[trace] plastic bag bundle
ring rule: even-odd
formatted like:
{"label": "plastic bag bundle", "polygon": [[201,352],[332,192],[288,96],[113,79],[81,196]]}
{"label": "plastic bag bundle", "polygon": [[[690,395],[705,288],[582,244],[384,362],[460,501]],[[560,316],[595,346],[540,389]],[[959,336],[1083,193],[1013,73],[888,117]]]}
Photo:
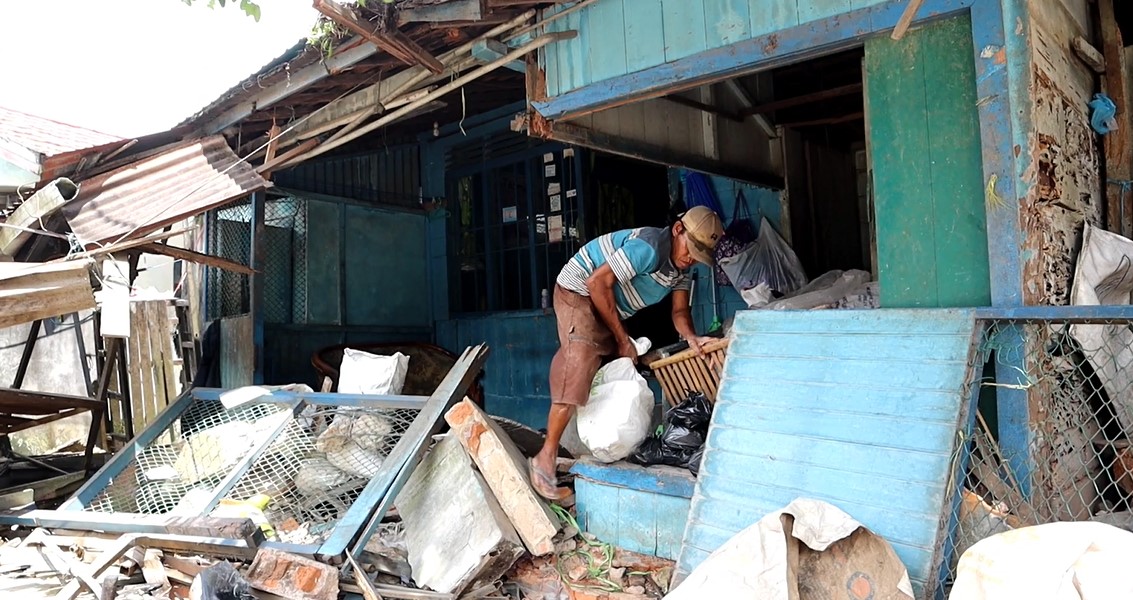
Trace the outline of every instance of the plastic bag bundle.
{"label": "plastic bag bundle", "polygon": [[593,382],[587,404],[579,408],[577,415],[577,428],[580,439],[598,460],[609,463],[624,459],[647,437],[652,419],[654,396],[645,379],[638,374],[632,362],[627,358],[620,358],[606,365],[598,371]]}
{"label": "plastic bag bundle", "polygon": [[807,284],[806,274],[797,256],[793,250],[764,217],[761,221],[758,239],[738,254],[729,258],[721,259],[719,264],[739,293],[765,283],[772,291],[787,295]]}
{"label": "plastic bag bundle", "polygon": [[[712,411],[712,405],[703,393],[693,392],[682,402],[667,413],[660,433],[644,440],[630,458],[631,462],[647,466],[660,464],[681,467],[688,467],[695,474],[706,438]],[[696,456],[696,467],[691,463]]]}

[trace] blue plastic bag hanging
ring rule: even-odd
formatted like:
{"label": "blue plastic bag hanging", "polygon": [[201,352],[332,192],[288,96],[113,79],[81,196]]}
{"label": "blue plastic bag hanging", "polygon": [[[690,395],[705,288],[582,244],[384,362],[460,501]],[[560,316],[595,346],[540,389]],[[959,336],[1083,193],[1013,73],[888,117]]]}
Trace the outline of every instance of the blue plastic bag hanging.
{"label": "blue plastic bag hanging", "polygon": [[1118,127],[1115,117],[1116,111],[1116,107],[1113,101],[1109,97],[1102,93],[1097,93],[1089,104],[1092,110],[1091,121],[1091,127],[1100,134],[1104,135],[1116,130]]}

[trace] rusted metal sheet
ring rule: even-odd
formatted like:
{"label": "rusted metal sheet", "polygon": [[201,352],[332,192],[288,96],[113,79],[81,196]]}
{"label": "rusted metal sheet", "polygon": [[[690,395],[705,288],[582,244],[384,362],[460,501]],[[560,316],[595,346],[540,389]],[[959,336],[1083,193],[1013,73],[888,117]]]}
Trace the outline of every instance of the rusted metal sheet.
{"label": "rusted metal sheet", "polygon": [[44,156],[53,156],[77,150],[87,149],[123,141],[119,137],[22,113],[0,107],[0,137]]}
{"label": "rusted metal sheet", "polygon": [[419,194],[421,183],[421,164],[418,145],[407,145],[384,149],[361,155],[338,157],[302,163],[293,168],[275,174],[272,179],[278,186],[319,194],[348,198],[361,201],[414,208],[419,207]]}
{"label": "rusted metal sheet", "polygon": [[64,208],[63,212],[73,232],[86,244],[99,243],[137,237],[235,200],[269,185],[249,164],[240,161],[221,136],[212,136],[174,146],[161,153],[80,183],[79,195]]}

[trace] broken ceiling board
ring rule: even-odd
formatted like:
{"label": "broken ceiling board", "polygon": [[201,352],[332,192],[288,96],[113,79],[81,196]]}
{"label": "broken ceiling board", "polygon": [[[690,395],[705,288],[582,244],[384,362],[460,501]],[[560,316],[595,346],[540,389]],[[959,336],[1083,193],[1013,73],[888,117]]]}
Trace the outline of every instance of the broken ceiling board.
{"label": "broken ceiling board", "polygon": [[450,435],[438,442],[413,473],[398,496],[396,504],[405,526],[405,537],[414,581],[420,586],[440,592],[456,594],[496,580],[504,574],[524,552],[522,541],[485,481],[476,471],[470,458],[458,439]]}
{"label": "broken ceiling board", "polygon": [[445,417],[455,435],[479,468],[481,474],[530,552],[538,557],[554,550],[553,538],[560,528],[560,522],[543,499],[536,494],[529,481],[525,458],[518,448],[496,423],[467,398],[447,412]]}
{"label": "broken ceiling board", "polygon": [[95,308],[95,303],[90,278],[90,268],[93,262],[88,260],[54,263],[0,263],[0,304],[5,308],[0,314],[0,328]]}

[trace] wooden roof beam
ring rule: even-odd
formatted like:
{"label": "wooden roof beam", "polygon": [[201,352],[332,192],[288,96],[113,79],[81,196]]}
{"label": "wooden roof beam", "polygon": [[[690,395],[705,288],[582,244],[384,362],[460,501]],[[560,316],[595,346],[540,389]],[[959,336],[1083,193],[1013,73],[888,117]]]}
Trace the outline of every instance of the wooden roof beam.
{"label": "wooden roof beam", "polygon": [[422,66],[437,75],[444,71],[444,65],[433,55],[391,24],[388,31],[382,31],[360,18],[351,11],[330,0],[314,0],[314,8],[324,15],[383,50],[412,66]]}
{"label": "wooden roof beam", "polygon": [[864,86],[860,83],[852,84],[795,97],[766,103],[744,110],[741,114],[748,115],[765,114],[771,112],[850,95],[861,92]]}

